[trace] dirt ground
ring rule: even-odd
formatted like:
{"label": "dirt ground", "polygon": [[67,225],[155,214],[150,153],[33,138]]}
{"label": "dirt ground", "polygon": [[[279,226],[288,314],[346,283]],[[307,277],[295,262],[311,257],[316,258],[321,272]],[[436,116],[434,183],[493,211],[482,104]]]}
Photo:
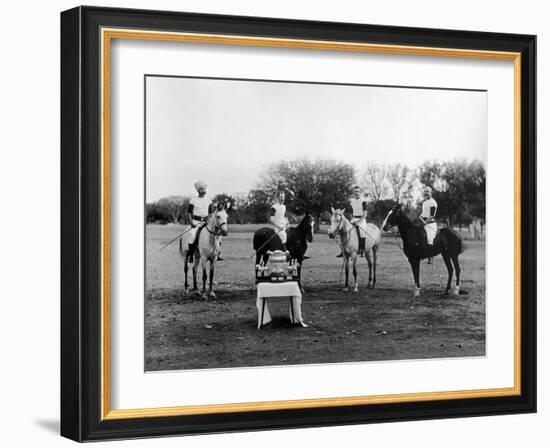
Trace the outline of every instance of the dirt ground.
{"label": "dirt ground", "polygon": [[443,294],[447,276],[443,260],[437,256],[433,265],[421,264],[421,297],[412,298],[412,273],[395,237],[384,237],[379,251],[376,290],[366,289],[369,268],[363,258],[359,264],[359,293],[341,291],[341,259],[335,258],[339,247],[324,234],[317,234],[307,252],[311,259],[305,261],[302,276],[306,291],[303,296],[302,313],[310,328],[289,324],[288,301],[272,301],[269,306],[274,321],[258,330],[255,297],[252,237],[255,226],[230,226],[230,235],[223,240],[222,250],[225,261],[217,263],[215,277],[217,299],[206,301],[194,295],[183,293],[183,265],[175,243],[160,251],[161,245],[183,231],[184,227],[151,225],[146,228],[145,365],[147,371],[275,365],[481,356],[485,355],[485,243],[477,241],[465,241],[465,252],[460,256],[463,294],[456,296]]}

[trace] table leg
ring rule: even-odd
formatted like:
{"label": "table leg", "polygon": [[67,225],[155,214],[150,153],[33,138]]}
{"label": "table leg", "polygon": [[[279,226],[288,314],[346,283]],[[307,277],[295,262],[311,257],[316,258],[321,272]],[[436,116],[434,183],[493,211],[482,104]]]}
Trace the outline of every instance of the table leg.
{"label": "table leg", "polygon": [[295,323],[294,312],[293,302],[293,298],[291,295],[290,299],[290,303],[291,317],[291,323]]}
{"label": "table leg", "polygon": [[263,326],[264,316],[265,308],[265,304],[266,300],[265,298],[261,298],[262,302],[261,316],[260,321],[258,328],[259,329]]}

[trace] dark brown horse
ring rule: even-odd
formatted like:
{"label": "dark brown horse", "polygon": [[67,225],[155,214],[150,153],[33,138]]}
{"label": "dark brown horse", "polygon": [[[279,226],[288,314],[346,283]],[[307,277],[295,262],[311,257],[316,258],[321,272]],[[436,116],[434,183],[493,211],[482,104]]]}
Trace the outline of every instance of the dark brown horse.
{"label": "dark brown horse", "polygon": [[[311,243],[313,239],[314,218],[307,212],[304,217],[296,227],[287,228],[287,241],[286,245],[290,255],[290,260],[297,260],[298,264],[298,277],[301,287],[301,271],[302,265],[307,249],[307,242]],[[283,250],[283,245],[281,239],[277,236],[272,228],[266,227],[256,231],[253,238],[253,247],[256,254],[256,266],[262,259],[265,264],[269,257],[267,251]]]}
{"label": "dark brown horse", "polygon": [[415,284],[415,290],[414,295],[419,297],[420,291],[420,260],[441,254],[446,266],[448,273],[448,280],[445,292],[449,292],[451,285],[453,273],[453,266],[456,273],[456,285],[453,289],[453,294],[458,295],[460,284],[460,267],[458,258],[463,249],[461,237],[456,232],[449,228],[444,228],[440,229],[435,237],[432,245],[428,245],[426,232],[423,226],[414,224],[404,213],[401,205],[396,205],[388,214],[382,226],[382,230],[387,231],[391,228],[397,226],[398,230],[403,242],[403,250],[410,263],[413,273]]}

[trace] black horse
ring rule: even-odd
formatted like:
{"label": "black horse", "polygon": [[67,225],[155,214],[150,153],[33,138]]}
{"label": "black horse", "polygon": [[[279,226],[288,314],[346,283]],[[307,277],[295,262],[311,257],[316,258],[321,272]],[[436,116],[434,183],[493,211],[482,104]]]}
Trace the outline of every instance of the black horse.
{"label": "black horse", "polygon": [[[287,240],[286,247],[289,252],[291,260],[297,260],[298,264],[298,270],[297,272],[300,285],[301,287],[301,271],[302,265],[307,249],[307,243],[313,241],[313,236],[314,218],[307,212],[304,217],[296,227],[287,228]],[[265,227],[258,230],[254,233],[253,242],[253,247],[256,252],[256,266],[262,259],[265,264],[269,257],[267,251],[283,250],[283,245],[281,239],[277,236],[272,228]]]}
{"label": "black horse", "polygon": [[441,254],[446,266],[448,273],[448,280],[445,292],[449,293],[453,274],[453,265],[456,272],[456,286],[454,290],[455,295],[459,293],[460,279],[460,267],[458,257],[463,250],[461,237],[456,232],[449,228],[444,228],[440,229],[435,237],[432,245],[428,245],[426,232],[423,225],[415,225],[403,212],[402,206],[396,205],[388,214],[382,226],[382,231],[387,231],[392,227],[397,226],[403,242],[403,250],[410,263],[413,273],[416,288],[414,295],[418,296],[420,292],[420,285],[419,281],[420,273],[420,260]]}

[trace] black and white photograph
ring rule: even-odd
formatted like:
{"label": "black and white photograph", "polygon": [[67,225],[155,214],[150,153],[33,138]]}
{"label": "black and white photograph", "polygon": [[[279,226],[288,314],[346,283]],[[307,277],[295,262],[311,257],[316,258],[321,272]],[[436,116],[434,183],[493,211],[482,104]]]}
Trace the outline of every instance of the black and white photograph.
{"label": "black and white photograph", "polygon": [[477,357],[486,356],[486,256],[487,90],[433,88],[414,86],[346,84],[174,76],[151,74],[145,76],[145,304],[145,371],[152,371]]}

